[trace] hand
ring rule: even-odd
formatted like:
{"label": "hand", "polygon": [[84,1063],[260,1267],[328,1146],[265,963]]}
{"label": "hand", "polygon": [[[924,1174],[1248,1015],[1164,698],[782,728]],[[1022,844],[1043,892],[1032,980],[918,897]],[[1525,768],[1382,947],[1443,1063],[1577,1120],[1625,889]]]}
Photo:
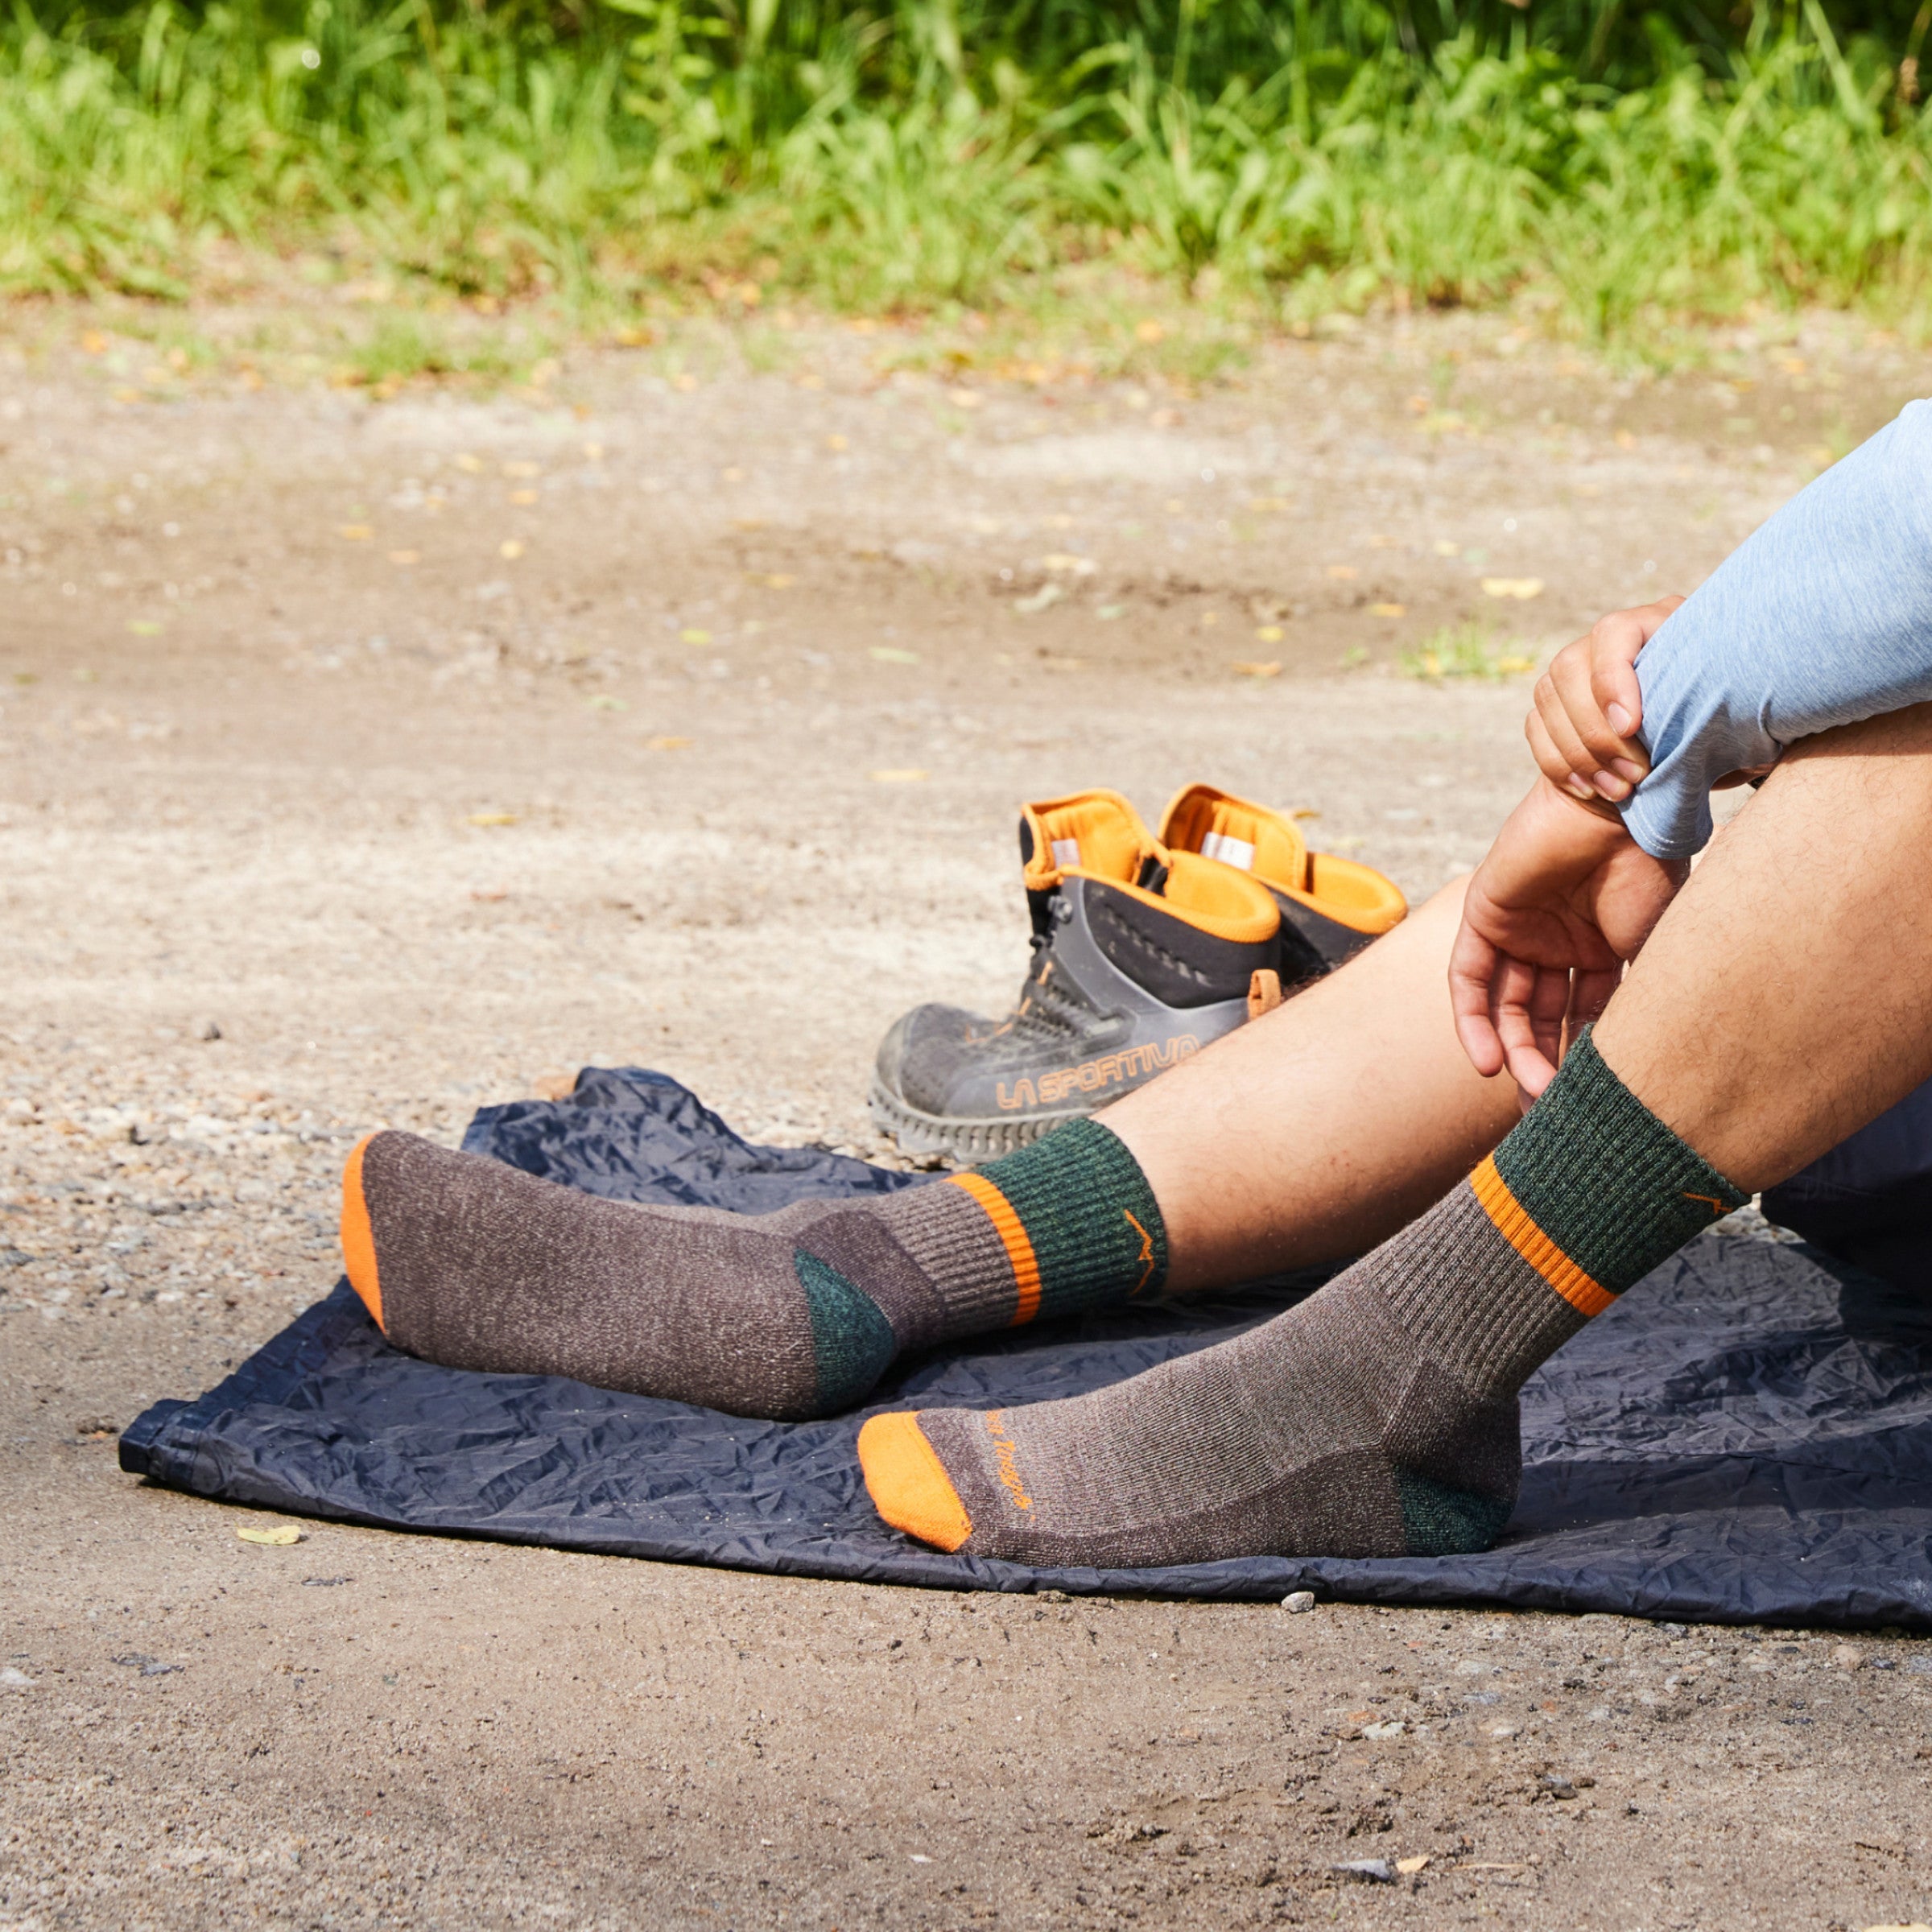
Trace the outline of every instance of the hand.
{"label": "hand", "polygon": [[1525,730],[1536,762],[1547,779],[1577,798],[1621,803],[1649,772],[1648,754],[1636,735],[1641,721],[1641,696],[1634,668],[1637,657],[1663,623],[1686,600],[1672,594],[1647,605],[1601,617],[1587,636],[1563,648],[1538,681]]}
{"label": "hand", "polygon": [[1506,822],[1470,883],[1450,964],[1450,989],[1458,1036],[1471,1063],[1487,1077],[1508,1069],[1528,1106],[1554,1076],[1566,1026],[1576,1029],[1601,1014],[1620,977],[1688,874],[1688,862],[1654,860],[1632,840],[1613,808],[1600,802],[1585,804],[1541,778]]}

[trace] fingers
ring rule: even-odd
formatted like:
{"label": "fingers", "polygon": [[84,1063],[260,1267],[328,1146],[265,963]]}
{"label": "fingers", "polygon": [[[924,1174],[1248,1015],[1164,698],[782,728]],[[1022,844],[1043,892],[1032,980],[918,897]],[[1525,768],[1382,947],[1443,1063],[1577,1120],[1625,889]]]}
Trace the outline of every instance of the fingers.
{"label": "fingers", "polygon": [[1593,796],[1620,805],[1649,772],[1648,753],[1637,734],[1641,722],[1641,694],[1634,666],[1643,648],[1683,600],[1672,596],[1633,609],[1609,614],[1599,621],[1588,635],[1559,651],[1535,687],[1533,712],[1525,732],[1544,775],[1578,797]]}
{"label": "fingers", "polygon": [[1534,688],[1533,707],[1525,720],[1525,732],[1539,770],[1552,782],[1581,799],[1588,800],[1600,795],[1590,782],[1598,769],[1598,762],[1583,744],[1557,690],[1550,671],[1546,671]]}
{"label": "fingers", "polygon": [[1674,592],[1643,607],[1605,619],[1591,634],[1591,681],[1592,698],[1612,729],[1626,741],[1633,740],[1641,724],[1641,693],[1634,668],[1637,657],[1666,620],[1686,601]]}
{"label": "fingers", "polygon": [[1561,1055],[1563,1026],[1571,1003],[1571,975],[1567,970],[1542,968],[1505,958],[1492,980],[1492,1018],[1502,1045],[1508,1071],[1526,1100],[1534,1100],[1554,1078]]}
{"label": "fingers", "polygon": [[1600,796],[1620,803],[1649,770],[1643,746],[1614,728],[1595,691],[1596,668],[1600,660],[1629,681],[1628,698],[1639,707],[1633,664],[1645,634],[1631,613],[1616,613],[1600,621],[1587,638],[1558,654],[1548,671],[1553,701],[1562,711],[1583,754],[1578,772]]}
{"label": "fingers", "polygon": [[1504,1048],[1491,1019],[1491,981],[1500,957],[1494,947],[1472,931],[1465,917],[1452,947],[1448,974],[1451,1001],[1457,1035],[1467,1058],[1477,1071],[1487,1078],[1501,1072],[1505,1064]]}

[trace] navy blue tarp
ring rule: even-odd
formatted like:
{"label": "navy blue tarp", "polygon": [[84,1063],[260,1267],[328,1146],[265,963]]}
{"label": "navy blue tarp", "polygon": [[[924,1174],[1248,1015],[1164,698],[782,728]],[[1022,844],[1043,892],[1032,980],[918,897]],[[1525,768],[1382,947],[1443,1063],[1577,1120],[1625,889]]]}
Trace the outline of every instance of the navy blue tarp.
{"label": "navy blue tarp", "polygon": [[[865,1411],[805,1425],[762,1422],[550,1378],[451,1372],[390,1348],[343,1283],[199,1400],[155,1404],[122,1438],[122,1468],[205,1496],[369,1524],[802,1575],[954,1587],[1267,1600],[1304,1587],[1330,1597],[1402,1604],[1482,1604],[1687,1619],[1932,1628],[1932,1305],[1793,1246],[1716,1235],[1703,1237],[1594,1322],[1532,1381],[1523,1397],[1526,1465],[1521,1502],[1498,1547],[1478,1557],[1376,1560],[1252,1558],[1154,1571],[1042,1571],[927,1551],[885,1527],[869,1509],[852,1447],[864,1417],[882,1407],[1013,1405],[1088,1390],[1237,1332],[1307,1291],[1289,1284],[988,1336],[898,1365]],[[764,1210],[801,1195],[881,1191],[923,1181],[824,1152],[749,1146],[675,1081],[636,1071],[588,1070],[564,1101],[518,1103],[479,1113],[464,1144],[531,1172],[611,1197]]]}

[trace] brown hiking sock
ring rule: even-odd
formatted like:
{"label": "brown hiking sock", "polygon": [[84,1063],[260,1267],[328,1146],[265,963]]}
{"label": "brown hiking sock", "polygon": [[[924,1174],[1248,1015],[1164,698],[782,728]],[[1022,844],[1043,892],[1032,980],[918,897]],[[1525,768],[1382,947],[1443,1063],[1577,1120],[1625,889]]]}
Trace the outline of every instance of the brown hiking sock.
{"label": "brown hiking sock", "polygon": [[860,1434],[860,1459],[876,1508],[894,1525],[938,1546],[1039,1566],[1154,1567],[1258,1554],[1360,1556],[1445,1554],[1488,1547],[1513,1509],[1521,1472],[1517,1392],[1538,1364],[1622,1290],[1744,1198],[1629,1093],[1584,1034],[1542,1099],[1490,1158],[1437,1207],[1301,1305],[1233,1340],[1080,1398],[988,1413],[945,1410],[874,1417]]}
{"label": "brown hiking sock", "polygon": [[860,1401],[898,1353],[1158,1289],[1165,1272],[1165,1234],[1150,1192],[1124,1146],[1099,1123],[1080,1120],[986,1168],[881,1196],[799,1202],[772,1214],[742,1216],[712,1209],[654,1208],[600,1199],[393,1130],[371,1135],[352,1153],[345,1174],[341,1241],[350,1281],[389,1339],[407,1352],[450,1367],[502,1373],[559,1374],[598,1385],[780,1420],[833,1413]]}

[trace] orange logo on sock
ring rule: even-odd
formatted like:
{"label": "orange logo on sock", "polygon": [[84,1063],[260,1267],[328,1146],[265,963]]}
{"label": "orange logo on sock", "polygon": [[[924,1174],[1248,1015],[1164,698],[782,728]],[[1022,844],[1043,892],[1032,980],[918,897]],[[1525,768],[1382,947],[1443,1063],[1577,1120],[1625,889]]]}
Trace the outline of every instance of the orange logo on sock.
{"label": "orange logo on sock", "polygon": [[1031,1502],[1017,1470],[1014,1445],[1005,1429],[1004,1410],[988,1413],[984,1418],[990,1435],[993,1437],[999,1478],[1012,1495],[1015,1505],[1021,1509],[1030,1509]]}
{"label": "orange logo on sock", "polygon": [[1145,1288],[1154,1269],[1154,1250],[1151,1238],[1144,1227],[1129,1211],[1123,1210],[1124,1217],[1141,1237],[1141,1247],[1137,1259],[1144,1265],[1141,1276],[1131,1293],[1136,1296]]}
{"label": "orange logo on sock", "polygon": [[1709,1206],[1714,1216],[1722,1218],[1728,1211],[1722,1201],[1715,1198],[1685,1191],[1681,1195],[1687,1200]]}

